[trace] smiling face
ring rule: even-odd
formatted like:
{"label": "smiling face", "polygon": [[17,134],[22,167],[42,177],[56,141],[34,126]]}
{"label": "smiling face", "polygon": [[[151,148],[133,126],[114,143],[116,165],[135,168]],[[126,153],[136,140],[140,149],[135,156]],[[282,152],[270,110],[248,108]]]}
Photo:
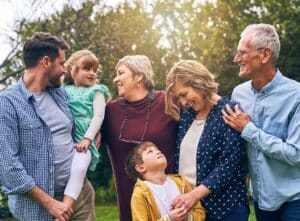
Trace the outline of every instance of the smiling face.
{"label": "smiling face", "polygon": [[206,109],[206,103],[202,95],[192,87],[186,87],[179,83],[178,83],[174,85],[171,91],[176,97],[178,97],[180,104],[185,107],[190,107],[197,112],[201,111]]}
{"label": "smiling face", "polygon": [[139,81],[141,77],[137,75],[134,75],[132,72],[126,65],[122,64],[117,68],[115,78],[113,79],[113,83],[117,86],[118,90],[118,95],[126,99],[130,97],[134,94],[139,83]]}
{"label": "smiling face", "polygon": [[96,80],[96,73],[95,68],[91,67],[80,67],[78,71],[74,76],[74,83],[76,87],[89,87],[95,84]]}
{"label": "smiling face", "polygon": [[239,41],[239,43],[236,55],[235,54],[233,62],[238,64],[240,68],[239,72],[239,76],[242,77],[246,77],[251,78],[259,74],[261,70],[262,66],[262,61],[263,57],[261,51],[262,48],[258,48],[250,44],[251,39],[251,35],[247,35]]}

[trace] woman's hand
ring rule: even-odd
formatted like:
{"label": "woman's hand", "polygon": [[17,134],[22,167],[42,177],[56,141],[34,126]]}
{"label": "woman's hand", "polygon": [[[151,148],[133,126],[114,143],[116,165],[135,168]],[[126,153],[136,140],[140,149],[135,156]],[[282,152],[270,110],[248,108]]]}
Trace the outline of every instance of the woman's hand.
{"label": "woman's hand", "polygon": [[98,150],[101,144],[102,136],[100,132],[101,131],[97,132],[95,139],[95,145]]}
{"label": "woman's hand", "polygon": [[211,192],[211,190],[204,185],[202,184],[199,185],[199,186],[195,188],[190,192],[183,194],[182,194],[178,196],[172,201],[171,208],[181,208],[183,205],[186,211],[190,211],[195,205],[198,202],[203,198],[210,194]]}
{"label": "woman's hand", "polygon": [[175,209],[176,208],[184,208],[184,209],[186,212],[191,210],[194,206],[200,199],[198,199],[193,192],[191,192],[179,195],[172,201],[171,207]]}
{"label": "woman's hand", "polygon": [[87,138],[84,138],[84,139],[79,142],[80,143],[75,144],[75,147],[78,152],[84,152],[86,153],[88,149],[91,142],[91,140]]}

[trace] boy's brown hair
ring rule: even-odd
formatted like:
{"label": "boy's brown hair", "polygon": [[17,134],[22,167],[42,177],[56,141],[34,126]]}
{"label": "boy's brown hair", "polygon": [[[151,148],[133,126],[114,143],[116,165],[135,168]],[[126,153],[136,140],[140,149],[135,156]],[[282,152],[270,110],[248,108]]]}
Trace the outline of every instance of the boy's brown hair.
{"label": "boy's brown hair", "polygon": [[125,170],[127,174],[129,177],[130,178],[134,180],[137,180],[137,178],[144,180],[142,176],[139,172],[136,171],[135,166],[138,164],[143,164],[142,154],[147,148],[152,146],[157,147],[154,143],[147,141],[145,141],[141,143],[136,145],[129,153],[126,160]]}

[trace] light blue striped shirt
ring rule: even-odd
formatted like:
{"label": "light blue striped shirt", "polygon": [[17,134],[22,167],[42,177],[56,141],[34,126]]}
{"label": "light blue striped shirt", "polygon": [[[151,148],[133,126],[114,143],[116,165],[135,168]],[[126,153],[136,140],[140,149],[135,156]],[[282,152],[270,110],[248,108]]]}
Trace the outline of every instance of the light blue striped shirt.
{"label": "light blue striped shirt", "polygon": [[251,179],[250,186],[250,194],[262,210],[273,211],[278,209],[284,202],[300,199],[300,83],[285,77],[278,70],[273,79],[258,92],[253,87],[250,80],[236,87],[233,92],[232,98],[235,102],[239,103],[241,107],[251,118],[252,122],[248,123],[243,130],[241,135],[248,143],[247,148],[249,163],[249,170]]}

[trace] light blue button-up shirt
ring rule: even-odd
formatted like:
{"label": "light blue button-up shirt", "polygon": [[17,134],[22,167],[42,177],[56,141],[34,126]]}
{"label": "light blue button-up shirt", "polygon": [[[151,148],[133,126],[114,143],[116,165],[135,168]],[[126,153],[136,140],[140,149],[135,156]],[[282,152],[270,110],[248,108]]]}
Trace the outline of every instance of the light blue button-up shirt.
{"label": "light blue button-up shirt", "polygon": [[[29,198],[25,193],[31,190],[34,186],[38,186],[50,195],[54,196],[54,153],[52,137],[50,129],[41,119],[36,112],[33,103],[33,94],[27,90],[21,78],[16,85],[0,93],[0,180],[2,185],[2,189],[8,196],[10,209],[14,216],[20,220],[29,221],[51,221],[55,219],[39,204],[35,201]],[[67,104],[65,91],[61,88],[56,88],[47,90],[64,114],[72,121],[72,116]]]}
{"label": "light blue button-up shirt", "polygon": [[246,82],[236,87],[233,92],[232,99],[240,104],[241,108],[251,117],[252,121],[247,124],[243,130],[241,135],[247,142],[247,149],[249,161],[249,170],[251,179],[250,186],[250,193],[253,198],[258,204],[260,209],[270,211],[277,210],[284,202],[300,199],[300,83],[285,77],[278,70],[273,79],[258,92],[253,87],[251,81]]}

